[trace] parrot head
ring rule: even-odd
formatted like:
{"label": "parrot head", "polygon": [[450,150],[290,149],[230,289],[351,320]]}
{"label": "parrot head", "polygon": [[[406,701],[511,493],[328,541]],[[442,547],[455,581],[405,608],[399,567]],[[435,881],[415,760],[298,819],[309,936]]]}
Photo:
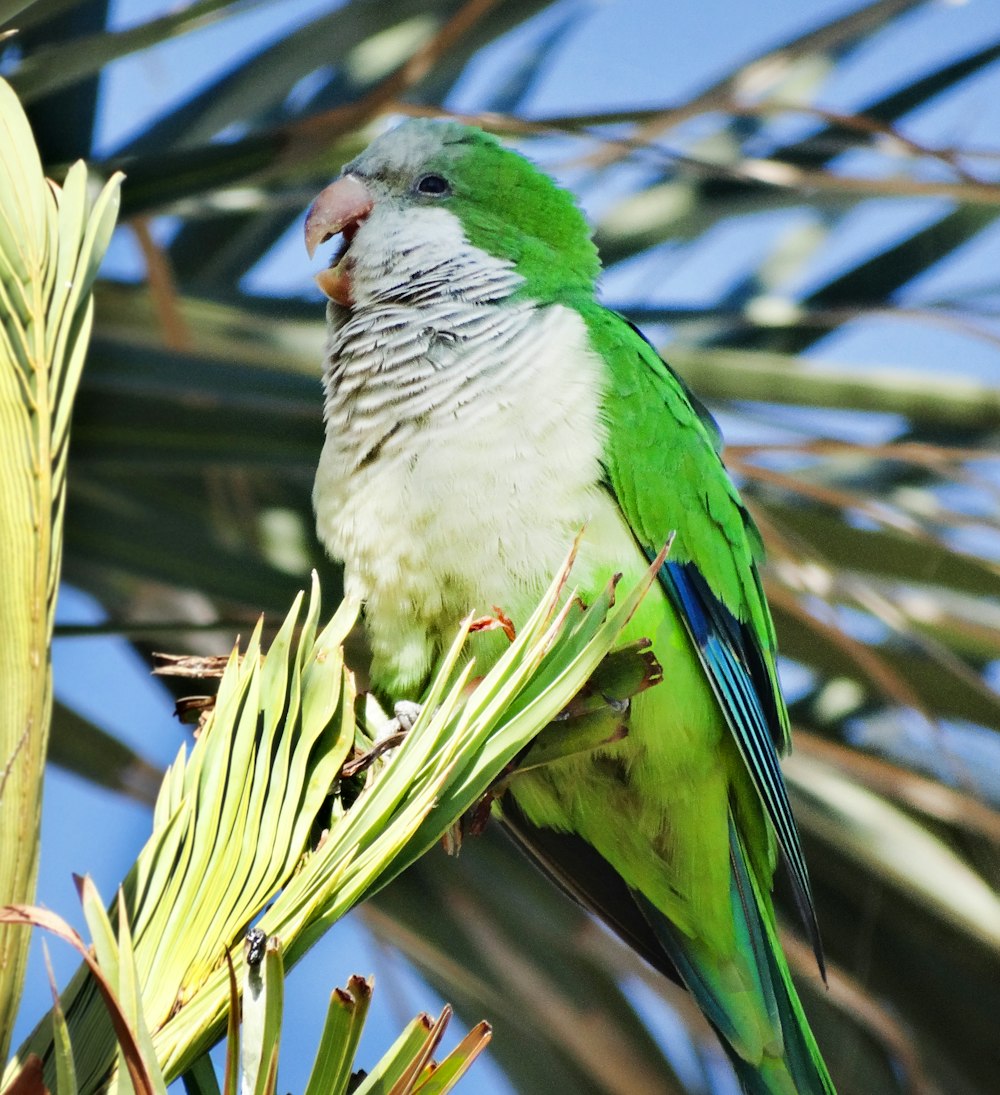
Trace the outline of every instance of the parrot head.
{"label": "parrot head", "polygon": [[315,279],[336,308],[350,308],[379,300],[406,299],[418,270],[424,281],[437,270],[436,290],[453,286],[460,292],[464,280],[454,277],[456,262],[470,262],[475,252],[505,265],[515,276],[507,278],[507,295],[515,284],[535,299],[556,299],[575,292],[592,293],[600,265],[588,226],[572,197],[527,160],[480,129],[455,123],[413,119],[382,135],[343,169],[341,177],[320,193],[308,212],[305,225],[306,246],[311,257],[319,245],[340,234],[343,240],[329,268]]}

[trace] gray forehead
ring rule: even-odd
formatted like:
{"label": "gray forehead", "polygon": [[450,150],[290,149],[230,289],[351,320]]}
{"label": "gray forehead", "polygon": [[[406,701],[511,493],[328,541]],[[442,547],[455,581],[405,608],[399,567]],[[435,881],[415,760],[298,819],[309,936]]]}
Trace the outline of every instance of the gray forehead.
{"label": "gray forehead", "polygon": [[449,145],[461,144],[467,137],[467,129],[456,124],[425,119],[411,119],[375,139],[366,150],[344,167],[344,174],[352,173],[365,177],[407,176],[421,168],[429,159]]}

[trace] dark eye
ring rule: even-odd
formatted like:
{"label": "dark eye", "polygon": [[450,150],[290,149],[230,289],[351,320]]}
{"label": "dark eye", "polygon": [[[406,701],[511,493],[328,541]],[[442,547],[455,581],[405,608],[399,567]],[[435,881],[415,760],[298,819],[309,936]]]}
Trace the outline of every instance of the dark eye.
{"label": "dark eye", "polygon": [[447,180],[442,176],[435,174],[429,174],[420,178],[415,185],[415,191],[423,195],[434,196],[443,196],[451,193],[451,187]]}

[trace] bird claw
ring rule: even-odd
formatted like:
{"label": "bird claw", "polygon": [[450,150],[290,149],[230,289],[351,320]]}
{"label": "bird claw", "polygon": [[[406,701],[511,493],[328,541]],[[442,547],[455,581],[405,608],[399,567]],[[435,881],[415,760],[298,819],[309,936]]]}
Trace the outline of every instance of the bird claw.
{"label": "bird claw", "polygon": [[368,769],[376,760],[401,744],[416,722],[422,710],[422,705],[411,701],[399,701],[394,706],[394,718],[390,719],[378,730],[372,748],[344,763],[340,773],[342,778],[350,778]]}
{"label": "bird claw", "polygon": [[484,832],[491,815],[493,802],[501,796],[505,787],[502,777],[468,810],[445,832],[441,839],[442,848],[450,856],[456,856],[460,853],[465,837],[478,837]]}
{"label": "bird claw", "polygon": [[403,700],[395,703],[393,709],[395,717],[387,722],[377,735],[376,740],[380,740],[385,736],[392,734],[407,733],[413,728],[422,710],[422,705],[416,702]]}
{"label": "bird claw", "polygon": [[405,731],[398,731],[379,738],[371,748],[365,752],[344,763],[340,771],[341,778],[350,778],[361,773],[366,770],[379,758],[401,744],[405,739]]}
{"label": "bird claw", "polygon": [[509,641],[513,643],[517,637],[515,627],[509,616],[499,607],[494,605],[493,610],[494,615],[489,615],[476,618],[469,624],[469,633],[499,629],[503,630]]}

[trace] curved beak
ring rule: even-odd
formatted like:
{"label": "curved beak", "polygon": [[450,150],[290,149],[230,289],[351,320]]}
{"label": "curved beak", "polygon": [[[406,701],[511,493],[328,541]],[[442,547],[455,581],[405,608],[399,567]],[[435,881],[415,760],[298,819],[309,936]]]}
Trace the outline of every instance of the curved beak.
{"label": "curved beak", "polygon": [[308,211],[305,223],[305,245],[311,259],[317,247],[350,226],[359,223],[373,208],[372,194],[360,179],[352,175],[346,175],[325,188],[316,198]]}

